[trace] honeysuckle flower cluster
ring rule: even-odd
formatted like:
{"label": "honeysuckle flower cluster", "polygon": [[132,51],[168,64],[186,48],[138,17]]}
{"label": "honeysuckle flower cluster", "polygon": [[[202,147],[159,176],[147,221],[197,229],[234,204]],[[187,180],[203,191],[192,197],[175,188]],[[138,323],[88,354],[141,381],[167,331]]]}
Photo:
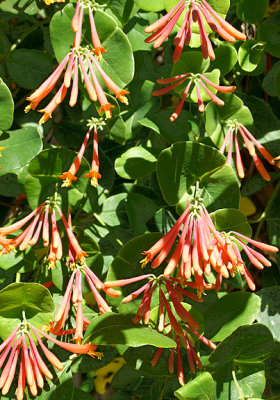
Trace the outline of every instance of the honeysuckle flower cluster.
{"label": "honeysuckle flower cluster", "polygon": [[[185,284],[190,278],[194,279],[196,287],[200,295],[208,286],[203,279],[208,277],[213,270],[217,273],[215,290],[219,290],[222,279],[230,276],[234,276],[237,270],[244,276],[251,290],[255,290],[255,285],[253,279],[246,266],[239,251],[238,244],[243,248],[253,265],[260,269],[271,265],[270,261],[257,251],[250,248],[245,242],[251,243],[256,247],[264,251],[274,253],[278,251],[277,247],[262,243],[251,239],[237,232],[231,232],[227,233],[217,231],[206,208],[202,203],[202,199],[197,196],[194,199],[188,202],[186,209],[168,233],[164,236],[148,250],[141,253],[146,256],[142,262],[142,267],[151,262],[151,268],[157,268],[162,262],[168,258],[168,262],[163,274],[167,278],[177,270],[178,281]],[[175,243],[177,236],[179,238],[174,251],[170,256],[170,252],[172,247]]]}
{"label": "honeysuckle flower cluster", "polygon": [[127,279],[105,282],[105,286],[108,288],[121,287],[141,280],[148,279],[148,282],[137,290],[126,297],[122,301],[122,303],[127,303],[133,300],[142,293],[143,293],[142,301],[133,320],[134,323],[139,323],[142,319],[145,325],[150,322],[151,302],[154,291],[157,287],[159,290],[159,315],[158,330],[163,331],[165,324],[165,317],[164,308],[166,311],[170,322],[176,333],[181,335],[182,331],[170,307],[163,290],[162,287],[167,291],[169,298],[173,304],[176,313],[181,319],[181,320],[186,322],[192,327],[197,330],[199,327],[197,323],[181,303],[183,300],[183,294],[188,297],[196,301],[201,301],[198,296],[191,292],[184,289],[170,278],[163,276],[156,277],[151,274],[147,274]]}
{"label": "honeysuckle flower cluster", "polygon": [[[181,386],[185,386],[185,379],[182,360],[181,355],[181,348],[185,349],[187,354],[188,364],[191,371],[194,375],[196,371],[196,367],[201,370],[203,367],[198,355],[194,349],[194,342],[189,332],[193,333],[197,337],[201,340],[200,341],[213,350],[216,350],[216,345],[199,333],[186,324],[182,324],[183,329],[181,335],[177,334],[176,333],[169,323],[165,324],[165,329],[171,329],[167,335],[169,338],[173,334],[176,344],[176,348],[172,348],[168,360],[168,369],[171,375],[174,373],[174,369],[175,357],[176,355],[176,365],[178,380]],[[151,362],[151,366],[156,366],[163,352],[164,348],[160,348],[156,350],[156,351]]]}
{"label": "honeysuckle flower cluster", "polygon": [[84,175],[85,177],[90,178],[91,184],[92,186],[97,187],[98,181],[101,177],[99,170],[98,144],[98,137],[97,126],[101,131],[105,123],[102,118],[100,119],[93,118],[90,120],[88,120],[89,129],[85,137],[81,147],[74,161],[67,172],[64,172],[59,178],[64,180],[62,186],[66,187],[70,186],[73,180],[75,181],[77,180],[76,173],[78,172],[88,141],[90,137],[91,130],[94,129],[93,146],[93,154],[92,159],[91,168],[88,174]]}
{"label": "honeysuckle flower cluster", "polygon": [[47,360],[58,370],[63,370],[63,366],[59,359],[50,351],[42,341],[41,336],[52,342],[62,348],[76,354],[87,354],[91,356],[100,358],[102,354],[95,351],[97,346],[89,343],[85,345],[62,342],[54,338],[33,326],[28,322],[24,316],[23,321],[13,330],[9,336],[0,346],[0,367],[3,369],[0,377],[0,387],[3,397],[8,393],[15,377],[17,365],[19,360],[18,385],[16,391],[16,396],[17,400],[23,400],[26,382],[32,396],[38,395],[38,390],[44,387],[46,378],[52,380],[53,376],[40,354],[35,343],[34,338],[35,337],[39,346]]}
{"label": "honeysuckle flower cluster", "polygon": [[201,74],[187,73],[179,75],[170,78],[162,79],[158,79],[157,82],[158,84],[171,85],[158,90],[152,92],[154,96],[159,96],[165,94],[169,92],[173,89],[187,81],[189,82],[186,87],[178,105],[173,113],[169,119],[173,123],[179,116],[182,110],[185,101],[193,86],[195,86],[198,102],[198,110],[203,113],[205,109],[204,103],[202,99],[201,93],[201,89],[207,93],[212,101],[219,106],[223,106],[224,102],[208,89],[207,85],[222,93],[231,93],[235,91],[236,87],[234,86],[224,86],[218,85],[211,81],[207,78]]}
{"label": "honeysuckle flower cluster", "polygon": [[[44,247],[49,247],[48,261],[49,267],[53,268],[57,260],[61,260],[63,253],[62,241],[60,235],[57,225],[56,215],[55,210],[57,210],[64,225],[73,253],[74,259],[82,263],[87,255],[82,249],[75,236],[70,225],[69,225],[56,201],[51,199],[44,202],[37,207],[25,217],[18,221],[8,226],[0,228],[0,244],[2,247],[0,254],[6,254],[18,247],[21,252],[29,246],[35,246],[41,235]],[[29,222],[28,226],[17,236],[12,238],[7,238],[7,236],[18,231],[26,225]],[[51,227],[51,236],[50,233],[50,225]]]}
{"label": "honeysuckle flower cluster", "polygon": [[[76,264],[72,264],[72,273],[69,281],[62,301],[55,315],[54,319],[50,324],[48,330],[55,335],[59,335],[74,334],[74,339],[78,345],[81,343],[83,336],[83,332],[88,326],[90,322],[84,315],[82,306],[83,302],[82,283],[81,285],[82,273],[85,277],[96,301],[96,303],[101,314],[107,312],[111,312],[111,309],[107,303],[100,294],[98,290],[101,290],[108,295],[112,297],[120,297],[121,292],[107,287],[94,273],[91,269],[86,266],[86,264],[81,265],[74,263]],[[70,305],[70,300],[71,300],[76,313],[76,323],[74,329],[62,330],[68,318]]]}
{"label": "honeysuckle flower cluster", "polygon": [[[188,361],[191,371],[195,374],[195,364],[201,369],[202,365],[196,352],[193,347],[194,345],[193,340],[187,331],[191,332],[210,348],[214,349],[217,347],[213,343],[199,333],[199,325],[183,304],[184,296],[199,302],[204,301],[192,292],[183,288],[180,283],[173,278],[168,276],[161,275],[157,277],[151,274],[147,274],[127,279],[105,282],[105,286],[111,289],[115,287],[120,287],[143,280],[149,281],[135,291],[131,293],[122,300],[122,303],[128,303],[143,293],[143,297],[136,314],[133,319],[133,323],[138,323],[142,320],[145,325],[151,322],[151,305],[152,297],[156,289],[158,289],[158,319],[157,327],[158,331],[163,332],[169,329],[168,337],[174,332],[176,344],[177,370],[179,383],[184,386],[185,382],[180,349],[181,344],[187,351]],[[175,347],[171,351],[168,363],[169,372],[174,373],[174,367]],[[164,349],[160,348],[156,351],[151,363],[153,367],[157,364]],[[179,317],[181,323],[177,322]],[[209,286],[208,289],[212,288],[214,286]],[[174,312],[170,305],[171,302]]]}
{"label": "honeysuckle flower cluster", "polygon": [[[38,123],[42,124],[52,117],[52,114],[59,104],[61,104],[65,97],[68,89],[72,85],[69,103],[70,107],[75,107],[78,97],[78,84],[79,66],[81,71],[89,97],[94,102],[98,100],[101,106],[97,113],[104,112],[106,119],[112,117],[111,108],[115,107],[109,103],[106,95],[99,82],[95,71],[97,71],[101,78],[107,86],[122,103],[129,104],[126,96],[129,92],[120,88],[103,70],[98,61],[102,60],[102,54],[107,52],[101,44],[96,28],[92,11],[89,2],[87,5],[91,27],[92,41],[94,48],[91,52],[88,48],[82,48],[81,45],[83,16],[84,12],[84,3],[79,0],[77,3],[76,10],[72,22],[72,29],[75,33],[72,51],[67,54],[55,70],[45,82],[43,82],[39,88],[26,99],[31,103],[25,108],[25,112],[36,109],[39,104],[53,89],[58,81],[64,70],[66,68],[64,75],[62,84],[48,105],[39,111],[43,113],[43,116]],[[97,55],[97,61],[93,54]]]}
{"label": "honeysuckle flower cluster", "polygon": [[193,25],[194,21],[198,23],[202,53],[203,58],[207,59],[208,57],[214,61],[215,57],[212,45],[205,28],[204,23],[205,20],[207,24],[214,33],[218,33],[222,38],[229,42],[233,43],[235,39],[242,40],[246,40],[246,36],[237,30],[227,22],[204,0],[182,0],[176,5],[169,12],[151,25],[144,29],[146,33],[153,33],[145,41],[146,43],[150,43],[154,42],[154,48],[159,48],[169,35],[180,17],[185,10],[186,13],[182,25],[173,42],[176,47],[172,58],[173,62],[177,62],[181,54],[184,47],[189,45],[191,38]]}
{"label": "honeysuckle flower cluster", "polygon": [[267,181],[271,179],[269,174],[258,155],[257,156],[255,146],[261,154],[271,165],[275,165],[275,159],[265,148],[249,131],[245,126],[241,124],[236,121],[228,121],[228,128],[223,142],[220,148],[220,151],[223,155],[228,144],[227,165],[232,166],[233,140],[236,156],[236,167],[238,174],[239,178],[244,178],[245,174],[239,146],[239,138],[238,131],[242,138],[249,153],[253,160],[256,167],[263,178]]}

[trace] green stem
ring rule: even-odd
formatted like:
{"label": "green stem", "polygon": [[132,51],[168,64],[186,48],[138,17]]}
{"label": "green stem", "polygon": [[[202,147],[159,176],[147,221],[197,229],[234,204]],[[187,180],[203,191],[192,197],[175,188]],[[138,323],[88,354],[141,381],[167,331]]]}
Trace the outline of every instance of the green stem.
{"label": "green stem", "polygon": [[1,61],[1,63],[5,62],[8,57],[27,36],[39,27],[49,22],[49,20],[45,20],[43,21],[38,21],[28,29],[24,31],[24,33],[17,39],[15,43],[12,44],[9,50],[3,57],[0,61]]}
{"label": "green stem", "polygon": [[235,371],[232,371],[232,374],[235,385],[239,395],[239,400],[244,400],[244,394],[240,386],[239,385],[239,384],[236,377]]}
{"label": "green stem", "polygon": [[16,283],[20,283],[21,278],[21,274],[19,273],[20,272],[16,273],[16,276],[15,281]]}
{"label": "green stem", "polygon": [[259,219],[259,222],[256,231],[255,238],[257,239],[265,221],[265,220],[267,217],[268,212],[270,208],[280,189],[280,179],[275,187],[273,192],[264,210],[264,211]]}
{"label": "green stem", "polygon": [[112,231],[110,226],[108,226],[95,212],[93,215],[98,222],[109,231],[112,236],[119,245],[121,246],[125,245],[123,243],[120,239],[116,237]]}
{"label": "green stem", "polygon": [[163,398],[167,382],[168,378],[166,377],[164,380],[161,390],[158,400],[163,400]]}

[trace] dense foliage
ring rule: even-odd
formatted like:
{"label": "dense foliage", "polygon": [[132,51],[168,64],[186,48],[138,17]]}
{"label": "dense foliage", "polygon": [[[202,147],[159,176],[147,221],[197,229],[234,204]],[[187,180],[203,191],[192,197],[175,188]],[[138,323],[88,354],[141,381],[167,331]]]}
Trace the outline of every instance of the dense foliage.
{"label": "dense foliage", "polygon": [[64,3],[60,0],[1,0],[0,5],[0,315],[0,379],[1,399],[89,399],[102,395],[113,400],[167,399],[196,400],[215,400],[280,399],[280,310],[280,260],[278,250],[280,243],[280,102],[280,13],[278,0],[81,0]]}

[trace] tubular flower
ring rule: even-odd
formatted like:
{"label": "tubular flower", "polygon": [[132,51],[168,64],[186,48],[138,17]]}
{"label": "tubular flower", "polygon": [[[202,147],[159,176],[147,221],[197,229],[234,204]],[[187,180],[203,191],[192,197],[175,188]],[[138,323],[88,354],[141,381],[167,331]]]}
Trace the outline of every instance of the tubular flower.
{"label": "tubular flower", "polygon": [[78,178],[75,176],[79,169],[88,141],[90,136],[91,130],[89,129],[85,137],[81,147],[74,161],[70,167],[68,171],[59,176],[59,178],[64,180],[62,184],[62,187],[69,187],[74,179],[75,182]]}
{"label": "tubular flower", "polygon": [[138,323],[143,319],[144,324],[148,324],[150,320],[151,302],[155,288],[159,288],[159,297],[158,299],[159,309],[158,330],[163,332],[165,324],[165,314],[164,310],[166,310],[170,324],[178,335],[182,336],[183,332],[171,308],[161,287],[163,287],[167,292],[170,300],[173,305],[175,312],[181,320],[188,323],[193,329],[198,330],[199,326],[191,315],[182,304],[183,296],[184,295],[193,300],[201,302],[202,300],[198,296],[191,292],[184,289],[170,278],[163,276],[155,277],[151,274],[139,276],[133,278],[114,281],[109,281],[105,282],[105,286],[109,288],[125,286],[125,285],[143,280],[148,278],[148,282],[135,291],[130,294],[122,300],[123,303],[127,303],[133,300],[143,292],[143,297],[141,303],[133,320],[134,323]]}
{"label": "tubular flower", "polygon": [[[2,371],[0,378],[0,387],[4,397],[9,391],[14,380],[18,359],[19,363],[18,386],[16,392],[16,400],[23,400],[26,382],[33,397],[38,394],[38,388],[41,389],[44,387],[44,378],[53,379],[53,375],[43,360],[32,337],[31,332],[36,337],[38,344],[48,361],[58,370],[63,370],[63,365],[59,360],[45,345],[39,335],[39,334],[61,347],[73,353],[80,354],[87,354],[100,358],[101,353],[95,352],[97,346],[92,344],[82,345],[77,345],[61,342],[55,339],[34,327],[30,323],[25,320],[16,327],[5,341],[0,346],[0,367]],[[3,366],[6,361],[5,367]]]}
{"label": "tubular flower", "polygon": [[64,180],[62,187],[69,187],[74,179],[75,182],[78,178],[75,176],[79,169],[88,141],[90,137],[91,130],[94,129],[93,146],[93,154],[92,158],[91,169],[88,174],[84,175],[86,177],[91,179],[91,186],[98,187],[98,181],[101,177],[99,170],[98,144],[98,137],[97,126],[102,130],[105,123],[101,117],[100,119],[94,118],[90,119],[92,120],[88,120],[89,129],[85,137],[81,147],[74,161],[67,172],[64,172],[59,178]]}
{"label": "tubular flower", "polygon": [[245,174],[239,146],[238,137],[238,131],[242,138],[249,153],[253,160],[256,167],[261,175],[266,181],[270,181],[270,176],[259,157],[256,153],[255,146],[261,154],[271,165],[275,165],[275,160],[271,154],[266,150],[264,146],[259,143],[255,138],[248,130],[245,126],[235,121],[229,121],[228,125],[228,129],[226,133],[225,137],[220,149],[220,153],[224,154],[227,144],[228,146],[227,165],[232,166],[232,162],[233,140],[236,154],[236,166],[239,178],[244,178]]}
{"label": "tubular flower", "polygon": [[[181,386],[185,386],[185,380],[182,361],[181,356],[181,348],[185,349],[187,354],[188,364],[191,372],[195,375],[196,367],[202,370],[202,364],[197,354],[194,349],[194,343],[193,339],[189,333],[190,331],[192,333],[202,341],[205,345],[214,350],[216,349],[216,345],[206,338],[194,330],[189,326],[183,323],[183,335],[180,336],[173,331],[172,327],[167,336],[170,337],[171,333],[175,335],[174,339],[176,343],[176,360],[177,372],[178,380]],[[170,373],[173,374],[174,370],[175,352],[175,348],[172,348],[168,360],[168,368]],[[156,366],[161,356],[164,349],[159,347],[155,353],[153,358],[151,361],[151,366]],[[165,325],[165,328],[171,327],[169,323]],[[188,332],[185,331],[188,330]]]}
{"label": "tubular flower", "polygon": [[[67,222],[59,207],[53,204],[53,200],[47,200],[39,206],[24,218],[8,226],[0,228],[0,244],[2,247],[0,254],[6,254],[18,247],[21,252],[29,246],[34,246],[38,241],[42,233],[43,246],[46,247],[50,246],[48,257],[49,267],[54,267],[56,260],[60,260],[63,255],[63,250],[62,243],[56,220],[55,208],[57,208],[65,227],[74,256],[74,261],[78,260],[84,263],[84,259],[87,255],[81,248],[72,230],[72,227]],[[25,223],[31,221],[27,227],[17,236],[11,239],[6,237],[24,227]],[[51,223],[51,239],[50,236],[50,226],[49,222]],[[49,221],[49,212],[51,217]]]}
{"label": "tubular flower", "polygon": [[83,2],[78,1],[75,14],[72,20],[72,29],[75,33],[72,51],[66,55],[59,65],[48,79],[33,93],[27,99],[31,103],[25,108],[25,112],[35,109],[44,98],[51,92],[65,69],[63,83],[48,105],[39,111],[44,113],[39,122],[41,124],[52,118],[52,114],[56,108],[64,99],[68,89],[71,85],[73,79],[69,103],[71,107],[75,106],[78,98],[78,84],[79,66],[90,99],[94,102],[98,100],[101,106],[98,112],[104,112],[106,119],[112,117],[111,109],[115,107],[109,103],[107,97],[98,80],[95,70],[97,70],[100,76],[107,86],[116,96],[123,103],[128,104],[128,99],[124,96],[130,92],[119,88],[103,70],[99,64],[103,53],[107,52],[101,44],[97,33],[91,8],[88,5],[90,23],[91,25],[92,39],[94,47],[93,53],[97,56],[97,61],[90,50],[81,48],[82,26],[84,7]]}
{"label": "tubular flower", "polygon": [[198,101],[198,110],[203,113],[205,109],[202,99],[201,94],[201,89],[205,91],[212,101],[219,106],[223,106],[224,102],[213,93],[210,90],[206,85],[206,84],[219,91],[222,93],[231,93],[235,91],[236,87],[234,86],[223,86],[217,85],[204,76],[200,74],[185,73],[185,74],[178,75],[171,78],[162,79],[158,79],[157,82],[159,84],[171,84],[171,85],[155,91],[152,93],[154,96],[158,96],[163,95],[169,92],[176,87],[187,81],[189,81],[185,89],[182,97],[177,107],[169,119],[172,123],[177,119],[181,112],[185,101],[189,93],[192,86],[196,88],[197,97]]}
{"label": "tubular flower", "polygon": [[212,31],[219,34],[222,38],[231,43],[235,42],[235,39],[246,40],[246,36],[237,30],[227,22],[204,0],[181,0],[177,5],[172,8],[169,12],[151,25],[144,29],[146,33],[153,33],[145,41],[146,43],[150,43],[154,42],[154,48],[159,48],[169,35],[183,12],[185,11],[185,15],[184,20],[173,42],[176,47],[172,58],[173,62],[177,62],[181,54],[184,47],[189,45],[191,39],[193,23],[198,23],[202,53],[203,58],[207,59],[208,57],[214,61],[215,57],[212,45],[205,29],[204,22],[205,21]]}
{"label": "tubular flower", "polygon": [[[270,266],[270,262],[259,253],[254,250],[248,248],[244,243],[240,243],[240,237],[246,241],[263,250],[270,252],[276,252],[279,250],[275,247],[254,241],[235,232],[227,234],[218,232],[215,227],[205,207],[201,204],[201,200],[197,196],[196,200],[189,201],[186,209],[168,233],[164,236],[148,250],[141,253],[146,256],[142,262],[143,268],[148,262],[152,262],[151,267],[156,269],[169,256],[168,263],[164,271],[164,276],[169,277],[178,267],[178,277],[175,281],[180,282],[197,289],[199,296],[206,289],[213,288],[207,285],[204,280],[204,276],[208,277],[213,269],[217,273],[215,289],[218,290],[220,286],[222,278],[228,278],[230,274],[234,276],[236,269],[244,275],[250,288],[254,291],[254,285],[250,283],[252,280],[238,250],[236,243],[240,244],[248,256],[253,264],[259,268],[263,266]],[[179,239],[172,255],[168,255],[178,235]],[[194,282],[187,282],[192,277],[194,278]]]}
{"label": "tubular flower", "polygon": [[96,125],[94,128],[93,151],[93,155],[92,158],[91,169],[88,174],[84,175],[86,178],[90,178],[91,185],[95,187],[99,186],[98,185],[98,181],[101,177],[100,173],[99,172],[99,166],[98,147],[98,135]]}
{"label": "tubular flower", "polygon": [[[55,315],[54,320],[50,323],[49,330],[52,333],[56,335],[74,334],[74,340],[79,344],[81,343],[83,336],[83,332],[88,326],[90,322],[84,315],[82,307],[83,299],[81,280],[82,272],[85,276],[96,300],[100,313],[111,312],[111,308],[107,304],[98,291],[100,289],[110,296],[115,297],[120,297],[121,292],[106,287],[93,272],[85,265],[81,265],[79,266],[75,265],[75,270],[73,271],[69,281],[62,301]],[[63,330],[62,329],[68,317],[69,311],[70,301],[71,299],[76,313],[76,324],[75,329]]]}

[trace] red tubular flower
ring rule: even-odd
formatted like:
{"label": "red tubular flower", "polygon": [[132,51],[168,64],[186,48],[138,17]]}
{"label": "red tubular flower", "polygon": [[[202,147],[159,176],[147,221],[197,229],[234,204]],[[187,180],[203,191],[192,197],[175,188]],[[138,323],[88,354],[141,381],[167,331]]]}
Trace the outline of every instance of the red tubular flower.
{"label": "red tubular flower", "polygon": [[183,300],[183,294],[196,301],[203,301],[191,292],[182,288],[169,277],[160,276],[156,278],[151,274],[147,274],[127,279],[105,282],[105,286],[109,288],[124,286],[128,284],[137,282],[145,279],[149,279],[149,282],[144,285],[137,290],[126,297],[122,301],[123,303],[127,303],[133,300],[142,293],[143,293],[142,301],[133,320],[134,323],[139,323],[142,319],[145,324],[149,324],[150,314],[150,307],[153,294],[154,291],[157,286],[159,287],[159,315],[158,330],[163,331],[165,322],[164,309],[166,310],[171,325],[178,335],[182,335],[183,331],[177,321],[175,316],[172,311],[161,286],[165,288],[168,294],[169,298],[173,305],[176,313],[182,321],[188,322],[194,329],[200,329],[197,323],[181,303]]}
{"label": "red tubular flower", "polygon": [[[176,343],[176,353],[175,352],[175,348],[172,348],[169,356],[168,363],[168,368],[171,375],[174,371],[174,367],[175,355],[176,354],[177,368],[177,372],[178,380],[181,386],[185,386],[185,380],[182,361],[181,356],[181,347],[185,349],[187,353],[187,357],[190,370],[194,375],[196,371],[196,367],[202,370],[202,364],[197,354],[194,349],[194,344],[193,340],[188,331],[192,332],[196,336],[207,346],[214,350],[216,347],[216,345],[206,338],[191,328],[187,324],[182,325],[184,329],[182,335],[178,335],[170,325],[169,323],[165,325],[165,329],[169,329],[168,337],[175,335],[174,339]],[[164,349],[159,347],[155,353],[151,363],[152,366],[156,366],[160,358]]]}
{"label": "red tubular flower", "polygon": [[[194,202],[189,202],[186,209],[175,224],[168,233],[164,236],[148,250],[141,253],[146,256],[142,263],[145,266],[148,262],[152,262],[151,267],[156,268],[165,260],[169,257],[167,265],[164,271],[164,280],[168,278],[171,282],[165,283],[170,299],[172,299],[177,314],[183,319],[178,306],[176,310],[177,301],[172,296],[170,290],[174,285],[172,282],[176,282],[183,284],[192,288],[197,289],[199,297],[204,290],[214,289],[218,290],[221,284],[222,278],[228,278],[231,274],[233,277],[237,270],[244,275],[251,290],[255,288],[252,278],[247,269],[238,249],[237,243],[243,248],[253,265],[260,269],[271,266],[271,262],[258,252],[248,247],[242,240],[247,241],[262,250],[273,253],[279,251],[276,247],[268,245],[255,241],[236,232],[226,233],[217,231],[205,207]],[[209,276],[213,269],[217,274],[217,278],[216,286],[212,284],[207,284],[204,280],[204,276]],[[170,251],[176,240],[177,236],[179,236],[175,249],[171,255],[169,255]],[[178,277],[173,279],[171,276],[174,272],[178,269]],[[189,280],[193,275],[194,281],[190,282]],[[183,292],[177,286],[176,291]]]}
{"label": "red tubular flower", "polygon": [[234,143],[236,155],[236,166],[239,178],[244,178],[244,169],[241,157],[238,140],[238,131],[242,138],[248,151],[252,158],[256,167],[261,175],[266,181],[270,181],[270,176],[263,164],[256,153],[255,146],[261,154],[271,165],[275,165],[275,160],[273,156],[266,150],[264,146],[260,144],[258,140],[251,134],[245,126],[235,121],[229,121],[229,127],[222,144],[220,150],[223,155],[228,143],[228,148],[227,165],[232,166],[233,137],[234,134]]}
{"label": "red tubular flower", "polygon": [[5,364],[0,377],[0,389],[2,389],[2,395],[5,396],[9,391],[14,380],[18,359],[20,362],[18,381],[18,386],[16,392],[16,400],[23,400],[24,396],[25,386],[27,384],[32,395],[36,396],[38,392],[38,388],[42,389],[44,385],[44,378],[53,379],[53,376],[43,360],[36,346],[31,334],[32,332],[45,356],[52,365],[59,370],[63,370],[63,366],[59,360],[44,344],[39,334],[61,347],[71,352],[78,354],[88,354],[92,356],[100,358],[101,354],[95,351],[97,346],[92,344],[82,345],[77,345],[61,342],[55,339],[34,327],[25,320],[16,327],[5,341],[0,346],[0,369]]}
{"label": "red tubular flower", "polygon": [[223,93],[231,93],[235,91],[236,87],[234,86],[221,86],[214,83],[204,76],[200,74],[185,73],[185,74],[178,75],[171,78],[163,79],[158,79],[157,82],[159,84],[168,84],[173,83],[169,86],[152,92],[153,96],[159,96],[165,94],[169,92],[176,87],[188,80],[189,80],[188,84],[178,105],[174,112],[170,117],[170,121],[173,122],[177,119],[181,112],[185,101],[190,91],[191,85],[194,85],[196,89],[198,101],[198,108],[200,112],[204,112],[204,104],[202,100],[201,95],[200,88],[202,88],[208,95],[213,102],[219,106],[223,106],[224,102],[220,99],[213,93],[209,89],[205,84],[205,83],[215,89]]}
{"label": "red tubular flower", "polygon": [[95,187],[99,186],[98,185],[98,179],[102,178],[99,172],[99,166],[98,147],[98,135],[96,125],[94,128],[93,151],[93,155],[92,158],[91,169],[88,174],[84,175],[86,177],[91,179],[91,185]]}
{"label": "red tubular flower", "polygon": [[59,176],[59,178],[64,180],[62,187],[69,187],[74,179],[75,182],[78,178],[75,176],[79,169],[85,150],[90,136],[91,130],[89,129],[85,137],[81,147],[74,161],[70,167],[68,171]]}
{"label": "red tubular flower", "polygon": [[[100,281],[98,277],[85,265],[75,266],[75,270],[73,271],[69,281],[62,301],[57,311],[53,320],[48,328],[51,333],[55,335],[65,335],[74,333],[74,339],[78,345],[81,343],[83,336],[83,332],[89,324],[89,321],[84,316],[82,307],[83,299],[81,279],[82,272],[85,276],[96,300],[100,313],[111,312],[111,309],[103,298],[102,298],[97,289],[100,289],[110,296],[114,297],[118,297],[122,294],[119,291],[106,287],[104,283]],[[75,329],[66,330],[62,330],[63,327],[68,318],[71,296],[72,293],[72,301],[76,314],[76,324]]]}
{"label": "red tubular flower", "polygon": [[233,27],[221,17],[216,12],[205,0],[181,0],[177,5],[172,8],[169,12],[151,25],[144,29],[146,33],[153,33],[145,41],[146,43],[150,43],[154,42],[154,48],[158,48],[164,42],[171,32],[177,22],[183,11],[187,8],[183,23],[173,42],[176,47],[172,58],[173,62],[177,62],[182,52],[184,45],[188,45],[191,39],[192,29],[192,23],[197,21],[200,34],[200,38],[203,58],[215,59],[215,55],[204,25],[204,18],[207,24],[214,33],[218,33],[223,39],[232,43],[235,39],[246,40],[246,36]]}
{"label": "red tubular flower", "polygon": [[84,10],[84,5],[77,1],[76,11],[72,20],[72,28],[75,33],[72,52],[68,53],[53,73],[32,95],[27,98],[31,103],[25,109],[25,113],[31,109],[35,109],[41,101],[51,92],[67,65],[66,70],[64,74],[63,83],[48,105],[39,111],[45,113],[38,123],[42,124],[52,117],[52,114],[56,108],[64,99],[68,89],[71,85],[72,75],[73,73],[73,80],[69,104],[72,108],[76,104],[78,96],[78,70],[80,66],[85,85],[90,99],[94,102],[98,100],[101,106],[98,112],[104,112],[106,119],[112,117],[111,108],[116,107],[110,104],[97,78],[94,68],[97,70],[105,83],[121,102],[128,104],[126,96],[129,92],[118,87],[102,69],[98,62],[102,59],[102,54],[107,52],[101,44],[100,40],[97,33],[93,15],[89,5],[89,17],[91,26],[92,38],[94,48],[93,52],[97,57],[97,61],[90,50],[80,48],[82,33],[82,26]]}

